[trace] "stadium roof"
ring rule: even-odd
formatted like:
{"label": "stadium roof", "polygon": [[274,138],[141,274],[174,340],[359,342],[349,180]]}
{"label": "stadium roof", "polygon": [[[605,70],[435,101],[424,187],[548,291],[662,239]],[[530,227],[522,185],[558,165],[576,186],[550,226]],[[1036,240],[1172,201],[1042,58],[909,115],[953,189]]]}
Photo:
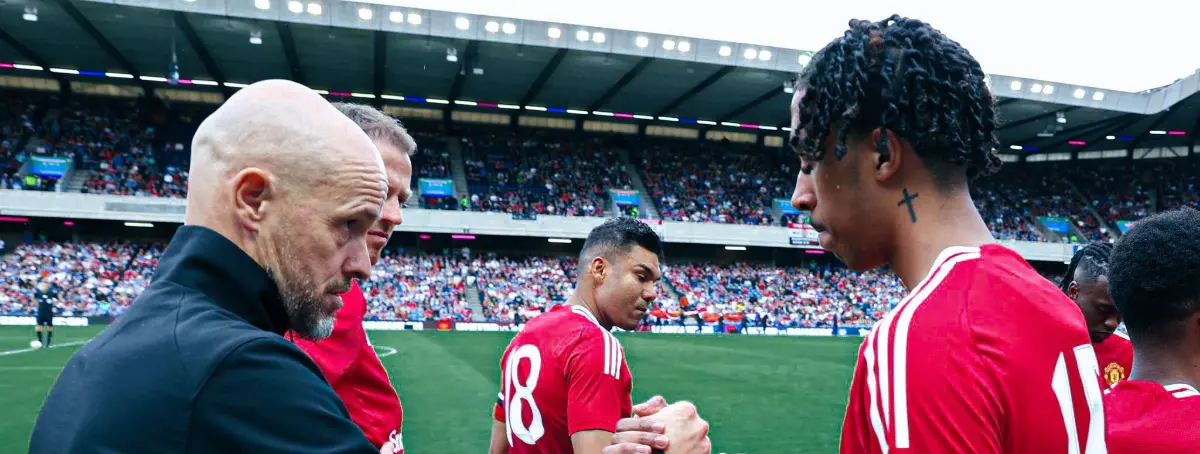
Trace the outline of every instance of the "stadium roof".
{"label": "stadium roof", "polygon": [[[324,0],[284,3],[279,0],[138,0],[104,1],[47,0],[36,2],[36,21],[23,20],[28,3],[10,0],[0,4],[0,65],[18,64],[0,74],[39,65],[50,76],[68,79],[106,77],[109,82],[164,87],[173,47],[178,55],[180,78],[197,89],[228,92],[242,84],[270,78],[288,78],[336,95],[355,96],[389,102],[447,104],[430,107],[459,109],[546,108],[548,113],[584,118],[662,124],[696,122],[700,128],[764,128],[772,135],[787,124],[787,84],[801,67],[806,51],[591,27]],[[1001,143],[1027,152],[1101,150],[1186,146],[1200,125],[1200,74],[1196,74],[1150,93],[1126,93],[992,74],[991,85],[1000,98]]]}

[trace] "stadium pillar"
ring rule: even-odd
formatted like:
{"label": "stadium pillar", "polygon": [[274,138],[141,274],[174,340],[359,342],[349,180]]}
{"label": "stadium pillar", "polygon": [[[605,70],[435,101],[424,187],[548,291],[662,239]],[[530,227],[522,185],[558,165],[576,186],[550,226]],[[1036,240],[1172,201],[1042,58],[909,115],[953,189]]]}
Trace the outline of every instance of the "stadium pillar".
{"label": "stadium pillar", "polygon": [[582,116],[578,118],[577,118],[575,122],[575,131],[577,134],[581,134],[584,130],[584,124],[585,120]]}
{"label": "stadium pillar", "polygon": [[646,136],[647,124],[644,122],[638,125],[638,132],[637,134],[639,138],[643,138]]}

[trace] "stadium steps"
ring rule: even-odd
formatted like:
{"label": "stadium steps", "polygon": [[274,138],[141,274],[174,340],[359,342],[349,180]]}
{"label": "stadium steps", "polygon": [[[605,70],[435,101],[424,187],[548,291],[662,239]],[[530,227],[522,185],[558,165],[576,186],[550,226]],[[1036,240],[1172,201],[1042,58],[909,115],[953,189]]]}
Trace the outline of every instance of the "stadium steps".
{"label": "stadium steps", "polygon": [[[1096,220],[1098,225],[1108,230],[1112,238],[1118,238],[1120,234],[1119,230],[1105,221],[1103,216],[1096,210],[1084,192],[1080,190],[1076,184],[1068,178],[1063,177],[1063,181],[1072,189],[1073,195],[1086,207],[1086,215],[1092,216]],[[1091,241],[1072,222],[1072,229],[1084,243]]]}
{"label": "stadium steps", "polygon": [[447,147],[447,152],[449,153],[454,191],[456,200],[460,200],[468,195],[468,188],[461,142],[460,137],[447,137],[446,143]]}
{"label": "stadium steps", "polygon": [[68,183],[66,192],[81,192],[88,179],[92,172],[91,170],[77,169]]}
{"label": "stadium steps", "polygon": [[472,314],[472,322],[485,322],[481,300],[481,296],[478,287],[478,282],[474,283],[476,284],[466,285],[466,293],[468,305]]}
{"label": "stadium steps", "polygon": [[637,172],[630,158],[628,150],[623,149],[619,149],[618,154],[624,170],[629,177],[634,189],[638,190],[640,195],[639,206],[639,217],[646,219],[661,219],[655,203],[643,181],[639,172]]}

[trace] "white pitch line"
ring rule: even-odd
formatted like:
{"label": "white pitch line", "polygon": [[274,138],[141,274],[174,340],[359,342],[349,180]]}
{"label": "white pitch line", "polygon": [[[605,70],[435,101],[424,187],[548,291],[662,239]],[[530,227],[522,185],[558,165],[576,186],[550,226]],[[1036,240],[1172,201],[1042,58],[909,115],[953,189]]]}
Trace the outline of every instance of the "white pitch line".
{"label": "white pitch line", "polygon": [[396,354],[398,352],[395,348],[384,346],[373,346],[374,349],[379,350],[383,349],[384,350],[388,350],[381,354],[377,352],[377,357],[382,358]]}
{"label": "white pitch line", "polygon": [[[21,349],[8,351],[4,351],[0,352],[0,356],[5,356],[34,351],[39,349],[30,348]],[[62,344],[54,344],[48,347],[43,348],[54,348],[74,346],[81,345],[85,344],[91,340],[86,341],[78,341],[70,342]]]}

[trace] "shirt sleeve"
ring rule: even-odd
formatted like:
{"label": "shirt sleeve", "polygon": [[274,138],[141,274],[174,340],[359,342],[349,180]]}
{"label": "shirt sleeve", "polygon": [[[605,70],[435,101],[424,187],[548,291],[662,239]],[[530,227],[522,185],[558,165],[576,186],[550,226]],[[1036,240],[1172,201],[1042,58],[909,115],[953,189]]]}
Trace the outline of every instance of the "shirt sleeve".
{"label": "shirt sleeve", "polygon": [[344,406],[329,385],[324,382],[301,351],[281,339],[258,339],[239,346],[222,361],[199,392],[195,400],[192,428],[189,438],[190,452],[252,452],[257,454],[278,453],[334,453],[375,454],[379,452],[350,419]]}
{"label": "shirt sleeve", "polygon": [[[569,435],[584,430],[601,430],[615,433],[617,422],[626,415],[621,415],[622,401],[630,398],[623,388],[621,377],[623,373],[624,356],[620,346],[615,337],[603,332],[599,336],[587,335],[577,341],[573,349],[567,352],[565,370],[567,381],[567,418]],[[593,329],[586,334],[596,333]]]}

